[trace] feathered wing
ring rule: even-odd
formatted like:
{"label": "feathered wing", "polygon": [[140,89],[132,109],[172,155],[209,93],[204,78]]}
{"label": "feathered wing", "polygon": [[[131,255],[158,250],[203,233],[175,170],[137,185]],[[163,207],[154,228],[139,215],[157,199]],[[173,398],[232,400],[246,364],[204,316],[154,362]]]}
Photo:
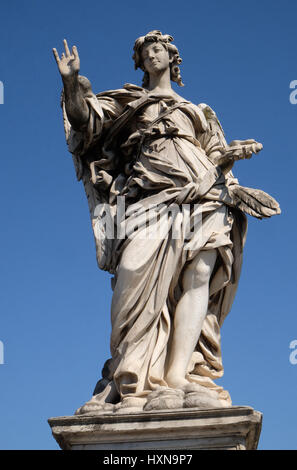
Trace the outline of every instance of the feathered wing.
{"label": "feathered wing", "polygon": [[[280,207],[277,201],[270,195],[259,189],[250,188],[241,186],[230,171],[226,176],[226,183],[230,199],[225,201],[227,204],[236,208],[247,214],[260,219],[270,217],[281,213]],[[202,110],[208,122],[210,128],[213,135],[216,135],[216,147],[214,146],[212,150],[215,152],[219,151],[219,148],[226,149],[228,145],[225,139],[222,127],[214,111],[207,104],[200,104],[199,106]]]}
{"label": "feathered wing", "polygon": [[84,166],[82,178],[83,183],[88,202],[92,225],[95,241],[97,262],[100,269],[113,273],[112,261],[114,230],[114,218],[116,211],[116,205],[109,204],[104,193],[97,189],[91,181],[91,172],[88,168]]}
{"label": "feathered wing", "polygon": [[229,186],[229,192],[233,205],[242,211],[248,214],[260,219],[264,218],[268,218],[281,213],[280,207],[277,201],[273,197],[261,190],[241,186],[236,184]]}
{"label": "feathered wing", "polygon": [[[116,208],[108,203],[108,191],[100,190],[99,185],[94,184],[94,175],[91,170],[92,166],[81,156],[84,152],[84,146],[88,136],[84,135],[80,132],[73,130],[68,119],[65,107],[64,97],[62,92],[61,103],[66,140],[69,150],[72,155],[74,165],[78,181],[82,180],[87,198],[95,241],[97,262],[100,269],[113,272],[112,263],[112,253],[114,218]],[[100,120],[95,120],[96,112],[101,117],[102,110],[98,107],[95,96],[88,99],[91,113],[89,126],[94,133],[94,126],[100,122]],[[101,179],[104,180],[104,177],[110,177],[107,172],[102,171]],[[101,187],[104,187],[104,181],[101,181]],[[101,129],[97,129],[98,136]]]}

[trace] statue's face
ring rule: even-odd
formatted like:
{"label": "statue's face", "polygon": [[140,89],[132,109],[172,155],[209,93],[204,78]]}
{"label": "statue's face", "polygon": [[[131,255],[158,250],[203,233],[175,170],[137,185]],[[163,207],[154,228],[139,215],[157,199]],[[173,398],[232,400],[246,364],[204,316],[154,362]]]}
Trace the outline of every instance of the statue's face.
{"label": "statue's face", "polygon": [[153,75],[157,75],[168,68],[169,68],[170,64],[170,60],[168,52],[161,43],[157,42],[151,42],[144,45],[141,53],[142,57],[143,65],[145,69],[148,73]]}

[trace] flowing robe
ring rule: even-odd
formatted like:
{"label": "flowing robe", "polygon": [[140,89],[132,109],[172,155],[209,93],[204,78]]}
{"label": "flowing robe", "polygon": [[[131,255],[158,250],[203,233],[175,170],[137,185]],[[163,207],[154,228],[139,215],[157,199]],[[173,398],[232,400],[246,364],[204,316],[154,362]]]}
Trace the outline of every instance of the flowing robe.
{"label": "flowing robe", "polygon": [[[90,110],[89,123],[79,131],[72,130],[64,111],[65,130],[69,149],[74,154],[78,175],[83,179],[89,200],[94,229],[97,223],[93,215],[96,202],[103,200],[112,207],[112,221],[118,234],[120,228],[125,228],[125,236],[109,240],[97,241],[97,255],[102,256],[102,245],[105,250],[105,269],[113,273],[113,296],[111,310],[111,356],[103,372],[103,383],[115,382],[120,398],[128,396],[145,396],[160,386],[166,386],[165,376],[170,351],[175,308],[182,294],[182,278],[188,263],[202,251],[216,249],[218,256],[210,281],[208,311],[187,371],[186,379],[218,391],[220,397],[230,403],[229,393],[212,381],[223,375],[220,341],[220,328],[231,307],[239,279],[246,228],[246,218],[243,213],[230,206],[229,186],[237,183],[231,173],[225,177],[212,161],[212,157],[225,143],[222,131],[207,120],[202,108],[178,97],[156,96],[142,88],[127,84],[123,89],[85,96]],[[90,166],[94,160],[102,185],[90,185]],[[116,196],[125,197],[125,215],[118,221]]]}

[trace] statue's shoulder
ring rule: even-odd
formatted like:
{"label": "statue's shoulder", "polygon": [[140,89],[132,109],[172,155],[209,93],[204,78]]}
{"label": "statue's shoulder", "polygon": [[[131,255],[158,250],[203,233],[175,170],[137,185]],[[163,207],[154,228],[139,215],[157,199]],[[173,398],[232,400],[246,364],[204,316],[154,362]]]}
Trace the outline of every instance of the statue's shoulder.
{"label": "statue's shoulder", "polygon": [[123,89],[127,90],[131,92],[136,92],[144,94],[144,93],[148,93],[148,90],[144,88],[134,84],[127,83],[123,85]]}
{"label": "statue's shoulder", "polygon": [[109,98],[107,97],[112,98],[117,100],[128,99],[130,98],[131,100],[136,99],[140,97],[144,94],[147,94],[147,90],[139,86],[132,84],[126,83],[128,84],[124,84],[122,88],[113,90],[109,90],[96,94],[96,95],[98,99]]}
{"label": "statue's shoulder", "polygon": [[203,112],[209,127],[211,128],[214,126],[218,126],[219,128],[222,132],[223,134],[223,130],[220,122],[215,111],[207,104],[205,103],[201,103],[196,106]]}

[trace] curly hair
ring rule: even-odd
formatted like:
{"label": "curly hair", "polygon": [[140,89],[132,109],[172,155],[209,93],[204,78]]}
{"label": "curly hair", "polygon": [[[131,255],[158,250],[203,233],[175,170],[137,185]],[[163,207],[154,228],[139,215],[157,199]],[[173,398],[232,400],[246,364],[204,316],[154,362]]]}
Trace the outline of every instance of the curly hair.
{"label": "curly hair", "polygon": [[144,71],[143,81],[142,84],[144,88],[148,87],[149,81],[149,74],[145,69],[143,64],[142,55],[142,50],[144,45],[150,42],[160,42],[167,51],[168,51],[170,59],[173,59],[170,65],[170,79],[175,82],[180,86],[184,86],[181,79],[180,70],[179,65],[182,61],[177,48],[174,44],[171,44],[173,37],[169,35],[163,35],[160,30],[155,30],[148,33],[144,36],[139,37],[135,42],[134,47],[134,53],[132,57],[135,65],[135,69],[139,68]]}

